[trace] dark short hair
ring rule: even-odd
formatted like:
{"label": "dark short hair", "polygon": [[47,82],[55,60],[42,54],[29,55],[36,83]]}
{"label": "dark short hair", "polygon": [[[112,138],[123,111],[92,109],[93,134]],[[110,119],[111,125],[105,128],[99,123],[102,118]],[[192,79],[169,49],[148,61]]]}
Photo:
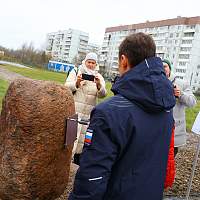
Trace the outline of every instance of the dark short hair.
{"label": "dark short hair", "polygon": [[133,34],[132,34],[126,37],[122,42],[119,47],[119,57],[120,59],[121,55],[125,55],[128,59],[129,62],[131,66],[130,67],[136,66],[137,65],[141,62],[147,58],[152,57],[154,57],[156,53],[156,46],[154,41],[151,36],[141,32]]}

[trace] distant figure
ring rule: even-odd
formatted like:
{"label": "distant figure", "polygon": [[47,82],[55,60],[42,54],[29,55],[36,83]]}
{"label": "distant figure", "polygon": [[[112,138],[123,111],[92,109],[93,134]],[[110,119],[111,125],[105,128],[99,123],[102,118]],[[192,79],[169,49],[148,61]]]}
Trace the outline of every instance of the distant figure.
{"label": "distant figure", "polygon": [[111,84],[113,85],[119,78],[121,76],[117,75],[114,77],[115,78],[111,80]]}
{"label": "distant figure", "polygon": [[188,83],[187,82],[176,78],[171,72],[171,66],[172,68],[170,61],[166,59],[163,60],[163,64],[165,71],[166,75],[172,82],[174,86],[174,95],[176,98],[176,104],[173,110],[173,114],[175,121],[175,128],[174,155],[175,155],[175,157],[178,152],[178,147],[182,146],[186,144],[186,127],[185,112],[185,108],[188,107],[192,107],[196,105],[196,99]]}
{"label": "distant figure", "polygon": [[[105,83],[104,79],[101,74],[98,73],[97,56],[95,53],[88,53],[85,58],[80,67],[70,72],[64,85],[70,88],[74,95],[75,105],[75,109],[78,114],[79,118],[89,119],[91,111],[94,107],[96,105],[97,97],[105,97],[106,95]],[[87,126],[79,124],[78,129],[77,136],[77,140],[75,141],[73,153],[75,154],[74,158],[74,162],[79,165],[79,159],[84,143],[85,135],[87,127]]]}
{"label": "distant figure", "polygon": [[76,175],[73,190],[69,198],[71,200],[147,200],[162,200],[165,180],[168,156],[172,130],[174,122],[171,110],[175,104],[175,99],[173,93],[173,86],[166,76],[161,59],[155,56],[156,47],[154,41],[150,36],[143,33],[128,35],[119,47],[119,69],[120,77],[112,87],[115,96],[95,107],[91,113],[90,124],[87,130],[84,149],[80,161],[80,167]]}

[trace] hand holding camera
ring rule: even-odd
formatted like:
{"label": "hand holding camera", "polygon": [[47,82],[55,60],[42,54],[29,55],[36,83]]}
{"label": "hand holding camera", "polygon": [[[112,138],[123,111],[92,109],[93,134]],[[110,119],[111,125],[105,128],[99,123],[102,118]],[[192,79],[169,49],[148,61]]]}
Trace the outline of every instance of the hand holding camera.
{"label": "hand holding camera", "polygon": [[82,80],[83,82],[82,76],[80,74],[77,76],[76,87],[79,88],[80,86]]}
{"label": "hand holding camera", "polygon": [[181,94],[181,90],[180,90],[179,86],[174,84],[174,95],[176,98],[180,98]]}
{"label": "hand holding camera", "polygon": [[85,80],[90,81],[91,81],[95,82],[98,90],[101,88],[100,78],[99,78],[97,74],[96,76],[83,73],[83,74],[77,76],[76,87],[79,88],[81,83],[81,81]]}
{"label": "hand holding camera", "polygon": [[94,75],[84,74],[83,72],[82,77],[83,80],[94,81],[95,77]]}
{"label": "hand holding camera", "polygon": [[99,79],[98,75],[95,76],[95,81],[97,89],[100,90],[101,86],[100,77]]}

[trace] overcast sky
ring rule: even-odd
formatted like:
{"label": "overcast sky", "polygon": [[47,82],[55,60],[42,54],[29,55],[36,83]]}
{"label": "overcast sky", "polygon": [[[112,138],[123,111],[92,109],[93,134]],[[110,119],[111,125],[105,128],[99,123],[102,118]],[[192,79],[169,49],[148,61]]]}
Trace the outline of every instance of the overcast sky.
{"label": "overcast sky", "polygon": [[89,33],[90,41],[91,42],[101,45],[106,27],[139,23],[145,22],[147,20],[151,21],[172,18],[179,16],[185,17],[200,16],[200,0],[168,0],[164,1],[160,0],[100,0],[0,0],[0,45],[9,48],[19,48],[24,43],[28,43],[33,42],[33,45],[37,48],[44,48],[45,44],[46,34],[50,32],[55,32],[59,30],[66,30],[69,28],[78,29]]}

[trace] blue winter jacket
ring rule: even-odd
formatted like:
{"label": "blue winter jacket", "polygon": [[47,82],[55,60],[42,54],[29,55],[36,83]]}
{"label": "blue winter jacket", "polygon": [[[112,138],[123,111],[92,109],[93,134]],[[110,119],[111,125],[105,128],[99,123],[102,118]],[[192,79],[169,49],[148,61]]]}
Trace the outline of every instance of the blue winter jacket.
{"label": "blue winter jacket", "polygon": [[113,85],[112,90],[116,95],[95,107],[91,114],[90,124],[86,134],[85,146],[80,161],[80,167],[76,175],[73,192],[70,195],[69,200],[160,200],[162,199],[166,170],[169,146],[173,124],[173,119],[171,110],[175,104],[175,99],[173,93],[173,87],[169,80],[166,78],[160,58],[153,57],[148,59],[134,67],[117,80],[117,82]]}

